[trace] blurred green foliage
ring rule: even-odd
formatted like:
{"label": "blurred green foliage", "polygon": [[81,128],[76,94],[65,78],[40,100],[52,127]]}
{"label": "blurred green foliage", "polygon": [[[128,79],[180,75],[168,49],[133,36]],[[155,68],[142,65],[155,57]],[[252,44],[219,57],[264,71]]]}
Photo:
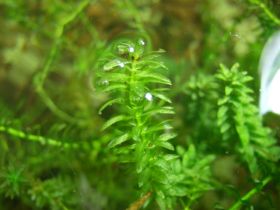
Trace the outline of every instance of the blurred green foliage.
{"label": "blurred green foliage", "polygon": [[280,205],[279,198],[279,116],[266,116],[264,121],[259,115],[257,105],[259,89],[258,61],[264,44],[271,34],[277,30],[280,24],[280,6],[277,0],[171,0],[92,0],[70,1],[0,0],[0,210],[49,209],[53,210],[146,209],[276,209]]}

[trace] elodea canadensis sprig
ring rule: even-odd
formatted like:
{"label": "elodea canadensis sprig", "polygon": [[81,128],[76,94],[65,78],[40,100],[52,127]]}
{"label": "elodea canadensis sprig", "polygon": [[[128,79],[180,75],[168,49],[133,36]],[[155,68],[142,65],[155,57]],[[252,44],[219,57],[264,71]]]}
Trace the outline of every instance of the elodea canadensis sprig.
{"label": "elodea canadensis sprig", "polygon": [[[112,45],[107,53],[100,60],[100,67],[98,73],[98,87],[104,92],[110,94],[110,99],[100,109],[100,113],[110,106],[115,104],[116,114],[108,119],[103,126],[103,130],[111,129],[114,137],[111,140],[108,145],[118,156],[120,162],[131,162],[138,177],[138,186],[141,193],[140,197],[141,205],[149,201],[156,200],[161,209],[172,208],[176,197],[187,196],[191,189],[197,192],[201,191],[189,186],[189,180],[201,180],[193,174],[191,178],[186,176],[186,168],[179,156],[184,157],[194,156],[193,149],[183,154],[176,155],[169,153],[175,149],[170,142],[176,135],[172,130],[171,120],[165,117],[174,114],[173,106],[170,106],[171,101],[165,93],[171,85],[171,81],[163,74],[167,69],[159,59],[162,50],[151,52],[146,51],[144,41],[141,39],[135,42],[129,41],[120,41]],[[201,167],[202,170],[209,170],[209,164],[213,159],[213,157],[207,158],[201,166],[195,164],[189,167]],[[205,188],[209,189],[209,185],[204,185]],[[187,174],[190,175],[191,168]],[[206,172],[207,178],[210,174]],[[139,206],[139,201],[135,203]],[[198,158],[195,162],[199,162]]]}

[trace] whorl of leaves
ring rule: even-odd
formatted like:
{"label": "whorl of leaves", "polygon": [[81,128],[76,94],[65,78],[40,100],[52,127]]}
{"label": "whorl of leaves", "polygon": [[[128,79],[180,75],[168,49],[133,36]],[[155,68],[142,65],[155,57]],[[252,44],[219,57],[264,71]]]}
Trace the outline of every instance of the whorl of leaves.
{"label": "whorl of leaves", "polygon": [[[100,111],[114,104],[118,104],[116,107],[118,115],[113,116],[104,123],[103,129],[109,129],[116,134],[115,138],[111,140],[108,146],[119,155],[120,161],[130,162],[134,163],[136,172],[138,176],[138,185],[141,190],[142,197],[151,192],[161,209],[172,208],[175,197],[187,196],[191,194],[188,188],[190,175],[195,176],[195,173],[188,173],[193,170],[192,165],[187,172],[177,155],[167,153],[168,150],[173,152],[174,148],[169,141],[176,136],[168,119],[164,119],[164,115],[169,115],[174,113],[173,108],[169,105],[172,101],[164,94],[171,84],[170,80],[163,75],[162,70],[166,69],[163,63],[158,60],[159,55],[163,51],[151,52],[146,52],[144,40],[139,40],[135,43],[130,41],[121,41],[111,47],[108,52],[99,63],[101,63],[98,75],[99,79],[97,83],[102,90],[110,94],[111,99],[101,107]],[[209,168],[208,161],[206,161],[207,168]],[[202,190],[208,190],[208,184],[206,188]]]}
{"label": "whorl of leaves", "polygon": [[260,171],[260,161],[263,161],[267,163],[279,160],[280,154],[280,148],[276,146],[276,142],[272,135],[270,130],[262,125],[261,117],[260,117],[258,109],[254,103],[254,100],[252,96],[253,91],[249,88],[247,83],[253,79],[245,72],[239,71],[239,65],[235,64],[231,69],[221,65],[216,77],[219,83],[218,89],[220,93],[220,98],[218,101],[218,107],[219,105],[217,116],[218,120],[217,122],[224,140],[226,141],[230,141],[231,148],[236,149],[243,159],[248,165],[250,171],[253,175],[257,175]]}
{"label": "whorl of leaves", "polygon": [[[184,92],[186,95],[185,99],[186,103],[186,111],[185,118],[187,122],[190,126],[194,128],[192,131],[192,135],[201,146],[202,146],[201,142],[207,139],[208,143],[208,148],[210,143],[210,139],[215,138],[217,131],[217,127],[213,121],[216,120],[216,108],[215,101],[217,100],[216,87],[215,81],[213,76],[201,73],[197,73],[199,74],[192,75],[185,85],[184,88]],[[213,141],[211,141],[211,144],[217,144]],[[200,131],[203,130],[203,132]]]}
{"label": "whorl of leaves", "polygon": [[163,93],[168,89],[161,86],[171,86],[170,80],[161,74],[161,70],[166,68],[163,63],[157,60],[161,51],[155,52],[145,52],[145,44],[143,40],[139,40],[135,43],[130,41],[121,41],[113,45],[110,49],[109,53],[104,56],[98,74],[99,79],[98,83],[100,88],[112,96],[110,100],[101,107],[100,111],[114,104],[118,104],[119,114],[112,117],[105,122],[102,129],[108,129],[112,127],[112,132],[115,132],[116,137],[110,141],[109,145],[119,156],[121,161],[130,162],[134,162],[136,167],[136,172],[139,178],[138,185],[141,188],[142,196],[150,192],[155,193],[160,205],[165,206],[169,193],[166,187],[171,181],[169,162],[175,158],[175,155],[167,155],[164,150],[174,150],[173,145],[168,141],[176,135],[170,129],[172,128],[168,120],[164,120],[162,115],[174,113],[173,108],[168,105],[172,101]]}

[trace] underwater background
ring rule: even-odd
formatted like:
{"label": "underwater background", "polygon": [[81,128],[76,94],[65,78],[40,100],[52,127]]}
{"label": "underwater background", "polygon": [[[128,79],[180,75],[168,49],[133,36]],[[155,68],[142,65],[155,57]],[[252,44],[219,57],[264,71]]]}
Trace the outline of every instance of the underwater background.
{"label": "underwater background", "polygon": [[[280,2],[276,0],[58,0],[0,0],[0,210],[121,210],[156,209],[213,210],[231,209],[266,210],[279,209],[280,183],[279,157],[280,120],[279,114],[271,112],[261,115],[259,109],[260,94],[267,89],[261,89],[261,76],[260,59],[266,43],[278,30],[280,25]],[[280,46],[275,44],[274,49],[277,56],[265,58],[275,66],[266,70],[277,72],[280,67]],[[276,106],[280,107],[276,89],[273,96]]]}

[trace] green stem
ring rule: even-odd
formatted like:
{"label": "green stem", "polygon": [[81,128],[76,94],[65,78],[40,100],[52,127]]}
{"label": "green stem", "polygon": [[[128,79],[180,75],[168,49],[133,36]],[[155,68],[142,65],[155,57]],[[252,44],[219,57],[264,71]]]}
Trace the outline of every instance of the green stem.
{"label": "green stem", "polygon": [[137,72],[137,61],[133,60],[131,66],[130,78],[129,85],[129,97],[130,107],[132,108],[133,112],[133,117],[135,122],[135,126],[134,128],[137,132],[137,143],[136,150],[135,154],[137,162],[136,163],[136,169],[140,165],[143,159],[147,154],[148,151],[144,151],[148,149],[144,147],[147,143],[147,139],[143,133],[143,124],[142,115],[143,113],[141,105],[140,106],[136,104],[135,103],[133,99],[135,91],[134,92],[135,86],[135,79]]}
{"label": "green stem", "polygon": [[91,1],[87,0],[83,0],[74,11],[60,21],[54,34],[55,34],[55,39],[51,48],[49,55],[48,55],[44,65],[42,71],[35,76],[35,80],[36,90],[39,95],[43,101],[51,111],[59,117],[63,119],[72,123],[79,123],[80,121],[71,116],[60,109],[59,109],[43,88],[44,84],[50,70],[50,68],[55,58],[58,53],[60,44],[62,40],[63,34],[66,26],[76,19],[78,16],[85,8],[89,3]]}
{"label": "green stem", "polygon": [[134,16],[135,26],[138,31],[144,36],[144,39],[146,39],[147,45],[147,49],[150,50],[151,50],[152,46],[152,42],[150,37],[146,30],[145,29],[142,19],[140,14],[141,14],[137,9],[135,5],[134,6],[133,1],[127,0],[125,1],[128,8],[133,12]]}
{"label": "green stem", "polygon": [[8,134],[11,136],[22,139],[26,139],[26,140],[39,143],[45,145],[45,144],[53,146],[61,147],[66,148],[78,148],[79,146],[78,144],[72,143],[65,143],[51,138],[47,138],[39,135],[27,134],[20,130],[15,129],[10,127],[0,126],[0,132],[3,132]]}
{"label": "green stem", "polygon": [[257,5],[259,7],[260,7],[270,20],[272,20],[275,24],[280,25],[280,19],[274,14],[269,9],[266,5],[267,4],[265,4],[259,0],[250,0],[251,3]]}
{"label": "green stem", "polygon": [[264,180],[257,184],[257,186],[252,189],[247,193],[243,196],[228,209],[230,210],[236,210],[240,209],[242,205],[257,193],[261,191],[263,187],[267,185],[272,179],[272,177],[268,176],[270,177],[266,177]]}
{"label": "green stem", "polygon": [[139,131],[138,133],[140,134],[139,137],[141,143],[143,143],[145,138],[144,137],[142,133],[142,119],[141,114],[143,113],[139,111],[140,107],[136,105],[133,99],[134,89],[133,91],[135,84],[135,74],[137,73],[137,69],[136,64],[137,61],[132,61],[131,68],[130,78],[129,87],[129,98],[130,106],[132,107],[134,116],[133,116],[135,120],[136,125],[135,129]]}
{"label": "green stem", "polygon": [[43,101],[47,106],[54,114],[60,118],[65,120],[66,121],[74,124],[78,124],[82,125],[83,123],[84,122],[80,119],[77,119],[72,116],[71,116],[62,110],[58,107],[57,106],[52,99],[51,99],[43,88],[43,87],[38,86],[36,89],[37,92],[40,96]]}

